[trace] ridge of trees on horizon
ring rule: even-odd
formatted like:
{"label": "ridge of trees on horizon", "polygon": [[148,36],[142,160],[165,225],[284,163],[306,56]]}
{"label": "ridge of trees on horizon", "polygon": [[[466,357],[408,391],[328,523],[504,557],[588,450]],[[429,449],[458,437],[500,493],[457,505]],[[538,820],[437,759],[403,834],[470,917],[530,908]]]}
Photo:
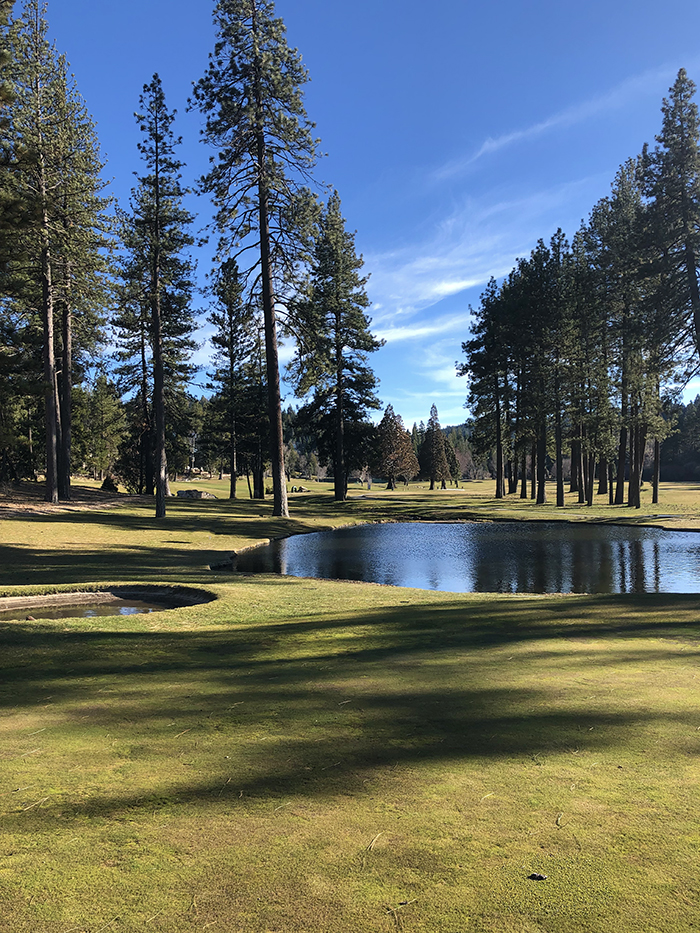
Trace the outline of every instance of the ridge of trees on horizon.
{"label": "ridge of trees on horizon", "polygon": [[[48,502],[69,501],[72,473],[113,474],[133,492],[154,496],[157,518],[165,515],[170,477],[197,468],[229,475],[232,498],[244,477],[251,497],[273,496],[273,514],[288,516],[286,479],[301,471],[317,476],[327,465],[338,501],[346,499],[349,480],[380,475],[390,489],[419,475],[434,488],[465,477],[495,476],[498,497],[520,485],[543,502],[546,478],[556,475],[558,503],[569,462],[572,488],[590,502],[596,473],[600,492],[628,482],[629,504],[636,504],[649,438],[688,474],[696,410],[680,406],[672,389],[691,371],[700,333],[700,298],[696,275],[700,230],[700,163],[694,86],[683,70],[663,106],[664,122],[657,146],[622,166],[613,186],[569,244],[561,231],[522,260],[504,281],[487,285],[459,371],[468,376],[472,420],[465,426],[442,429],[434,404],[427,421],[408,430],[390,404],[376,425],[369,418],[382,408],[369,356],[383,344],[372,335],[363,262],[342,217],[340,196],[313,180],[318,144],[302,98],[308,76],[270,0],[218,0],[214,3],[215,47],[188,105],[203,115],[202,140],[213,154],[209,171],[197,182],[197,193],[213,199],[218,247],[205,296],[212,351],[203,393],[192,395],[197,322],[193,217],[186,208],[175,116],[157,73],[144,86],[138,105],[140,170],[128,205],[120,207],[108,196],[96,130],[65,59],[47,39],[46,4],[38,0],[0,1],[0,482],[45,476]],[[292,339],[296,350],[286,373],[300,402],[298,410],[281,408],[279,337]]]}

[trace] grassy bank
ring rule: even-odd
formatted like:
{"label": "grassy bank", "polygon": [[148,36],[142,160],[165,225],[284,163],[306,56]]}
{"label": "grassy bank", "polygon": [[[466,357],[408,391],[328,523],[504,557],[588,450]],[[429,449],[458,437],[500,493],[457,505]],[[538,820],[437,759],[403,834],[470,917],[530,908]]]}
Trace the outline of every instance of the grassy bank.
{"label": "grassy bank", "polygon": [[[9,933],[220,930],[232,933],[366,933],[401,929],[415,933],[593,933],[692,930],[700,924],[696,859],[700,844],[700,706],[697,699],[700,600],[690,596],[522,597],[442,594],[369,585],[279,578],[245,578],[204,570],[212,557],[278,533],[395,517],[489,517],[488,498],[475,490],[436,496],[416,488],[392,497],[380,490],[337,507],[323,490],[296,500],[290,522],[272,521],[267,503],[172,502],[164,526],[154,526],[150,504],[130,502],[104,511],[8,513],[0,523],[3,591],[127,580],[167,580],[207,587],[217,600],[149,616],[0,624],[0,812],[0,919]],[[669,490],[657,514],[675,514],[686,527],[695,519],[680,490]],[[497,516],[523,507],[506,499]]]}

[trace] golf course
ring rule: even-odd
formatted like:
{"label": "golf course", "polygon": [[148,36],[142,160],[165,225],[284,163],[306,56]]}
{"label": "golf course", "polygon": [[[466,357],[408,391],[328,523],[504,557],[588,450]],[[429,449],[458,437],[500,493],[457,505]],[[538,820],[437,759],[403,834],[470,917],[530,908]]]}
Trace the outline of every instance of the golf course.
{"label": "golf course", "polygon": [[490,482],[432,494],[417,484],[395,490],[352,490],[348,502],[334,503],[330,486],[314,484],[313,492],[290,496],[291,519],[273,519],[269,501],[225,499],[225,484],[207,481],[217,500],[170,499],[166,520],[154,520],[152,499],[106,495],[78,483],[71,503],[49,506],[27,488],[0,497],[0,597],[100,591],[116,585],[171,586],[208,600],[150,614],[45,620],[30,617],[1,622],[0,911],[3,929],[16,933],[182,933],[199,929],[235,933],[535,933],[662,933],[699,929],[697,856],[700,851],[700,704],[698,696],[700,597],[693,595],[512,595],[433,592],[362,583],[237,574],[225,567],[233,552],[279,536],[376,521],[555,520],[661,524],[669,528],[700,529],[700,488],[662,484],[661,506],[643,489],[641,508],[536,505],[511,497],[495,502]]}

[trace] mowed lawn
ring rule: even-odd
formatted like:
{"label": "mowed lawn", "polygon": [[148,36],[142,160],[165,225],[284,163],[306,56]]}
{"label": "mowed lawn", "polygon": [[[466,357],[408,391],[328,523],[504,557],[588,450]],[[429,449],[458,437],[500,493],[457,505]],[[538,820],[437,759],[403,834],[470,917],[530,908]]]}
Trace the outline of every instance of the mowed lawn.
{"label": "mowed lawn", "polygon": [[[488,497],[457,491],[432,498],[417,488],[391,500],[383,494],[337,506],[323,493],[295,502],[289,523],[271,520],[268,503],[173,503],[165,523],[157,526],[143,503],[127,503],[103,511],[8,514],[0,522],[3,594],[163,579],[208,590],[214,601],[146,616],[0,624],[0,826],[0,928],[8,933],[220,930],[229,933],[372,933],[400,929],[417,933],[672,931],[700,930],[700,700],[699,696],[700,598],[693,596],[498,596],[443,594],[362,584],[237,575],[204,569],[217,554],[287,530],[307,530],[404,512],[415,517],[463,517],[470,506],[486,516]],[[686,516],[670,489],[658,512]]]}

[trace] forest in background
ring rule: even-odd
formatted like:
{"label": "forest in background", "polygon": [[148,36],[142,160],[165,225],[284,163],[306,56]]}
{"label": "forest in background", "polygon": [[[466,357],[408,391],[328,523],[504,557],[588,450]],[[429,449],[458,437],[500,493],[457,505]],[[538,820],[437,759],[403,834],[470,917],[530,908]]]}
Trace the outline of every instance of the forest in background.
{"label": "forest in background", "polygon": [[[204,141],[213,153],[212,169],[197,182],[196,193],[214,203],[217,254],[203,295],[197,288],[196,218],[186,207],[176,121],[158,74],[144,85],[136,116],[141,138],[135,158],[136,180],[128,206],[116,204],[108,193],[95,126],[64,57],[47,39],[46,7],[37,0],[0,0],[0,482],[44,478],[49,502],[69,501],[72,476],[83,473],[155,498],[156,515],[164,516],[170,477],[206,472],[230,475],[230,495],[273,496],[275,514],[287,515],[286,479],[333,476],[336,500],[345,499],[349,482],[379,477],[390,487],[418,476],[434,487],[492,475],[498,498],[511,492],[545,501],[545,481],[557,480],[557,504],[563,504],[564,483],[590,503],[596,491],[619,504],[638,505],[642,479],[700,479],[699,402],[680,403],[681,386],[695,373],[700,317],[697,265],[700,252],[700,157],[695,85],[682,70],[662,106],[662,127],[655,144],[627,162],[569,244],[562,230],[538,246],[501,281],[489,282],[456,369],[468,379],[467,424],[443,429],[434,404],[425,422],[408,429],[392,405],[382,405],[369,357],[383,345],[372,334],[363,262],[345,225],[338,193],[312,179],[318,144],[304,109],[302,90],[308,76],[269,0],[224,0],[213,8],[218,40],[206,72],[194,85],[189,105],[204,117]],[[201,304],[213,331],[209,364],[204,375],[192,363]],[[285,373],[299,401],[283,409],[278,350],[281,335],[294,342],[295,354]]]}

